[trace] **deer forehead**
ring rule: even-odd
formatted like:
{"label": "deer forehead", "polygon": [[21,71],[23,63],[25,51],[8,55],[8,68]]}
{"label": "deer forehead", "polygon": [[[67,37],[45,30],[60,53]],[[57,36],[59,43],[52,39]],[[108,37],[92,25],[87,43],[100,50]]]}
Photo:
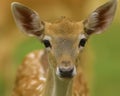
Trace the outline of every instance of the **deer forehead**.
{"label": "deer forehead", "polygon": [[60,37],[64,38],[65,36],[65,38],[68,37],[73,37],[73,38],[77,36],[83,32],[83,23],[81,22],[74,22],[67,18],[63,18],[65,19],[61,19],[53,23],[46,24],[46,27],[45,34],[51,36],[56,37]]}
{"label": "deer forehead", "polygon": [[74,57],[75,58],[77,54],[77,47],[78,49],[77,44],[75,41],[75,40],[67,38],[68,39],[60,38],[55,39],[57,40],[53,40],[52,45],[52,50],[51,51],[55,53],[53,53],[57,59],[57,61],[65,60],[69,60],[73,61]]}
{"label": "deer forehead", "polygon": [[52,42],[54,43],[53,48],[54,46],[56,51],[57,50],[59,52],[64,52],[64,51],[69,53],[73,51],[74,48],[75,50],[76,44],[76,39],[68,38],[58,38]]}

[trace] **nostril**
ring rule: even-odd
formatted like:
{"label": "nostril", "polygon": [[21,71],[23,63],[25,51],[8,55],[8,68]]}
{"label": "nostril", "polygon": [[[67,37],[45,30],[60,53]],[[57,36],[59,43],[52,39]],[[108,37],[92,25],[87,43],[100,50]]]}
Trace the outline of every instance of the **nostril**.
{"label": "nostril", "polygon": [[63,68],[59,68],[59,72],[61,77],[69,78],[73,77],[73,74],[74,68],[67,68],[69,69]]}

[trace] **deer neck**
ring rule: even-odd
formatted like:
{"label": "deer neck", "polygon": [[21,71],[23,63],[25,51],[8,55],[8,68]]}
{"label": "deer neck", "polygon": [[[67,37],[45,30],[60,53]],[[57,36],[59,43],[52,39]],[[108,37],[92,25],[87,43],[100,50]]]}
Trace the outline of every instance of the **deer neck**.
{"label": "deer neck", "polygon": [[67,80],[63,79],[65,80],[58,78],[52,68],[49,68],[48,75],[46,83],[44,95],[42,96],[72,96],[72,86],[73,80],[69,79],[65,79]]}

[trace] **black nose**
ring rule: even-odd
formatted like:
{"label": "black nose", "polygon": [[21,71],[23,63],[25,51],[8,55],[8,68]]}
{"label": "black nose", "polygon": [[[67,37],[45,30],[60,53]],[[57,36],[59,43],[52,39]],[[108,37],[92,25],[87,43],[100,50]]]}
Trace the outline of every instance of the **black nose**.
{"label": "black nose", "polygon": [[59,68],[60,77],[63,78],[72,78],[73,76],[73,74],[74,68],[64,69],[66,68]]}

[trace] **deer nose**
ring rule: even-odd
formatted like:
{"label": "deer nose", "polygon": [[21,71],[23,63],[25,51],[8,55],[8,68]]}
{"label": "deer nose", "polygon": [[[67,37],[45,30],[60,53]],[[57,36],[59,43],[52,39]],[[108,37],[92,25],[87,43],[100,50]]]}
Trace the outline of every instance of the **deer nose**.
{"label": "deer nose", "polygon": [[58,75],[62,78],[71,78],[75,75],[76,71],[74,65],[70,63],[72,62],[69,61],[62,61],[60,66],[59,66],[57,71],[58,71],[59,74]]}
{"label": "deer nose", "polygon": [[72,78],[73,76],[73,74],[74,68],[68,68],[70,69],[63,68],[59,68],[59,74],[61,78]]}

